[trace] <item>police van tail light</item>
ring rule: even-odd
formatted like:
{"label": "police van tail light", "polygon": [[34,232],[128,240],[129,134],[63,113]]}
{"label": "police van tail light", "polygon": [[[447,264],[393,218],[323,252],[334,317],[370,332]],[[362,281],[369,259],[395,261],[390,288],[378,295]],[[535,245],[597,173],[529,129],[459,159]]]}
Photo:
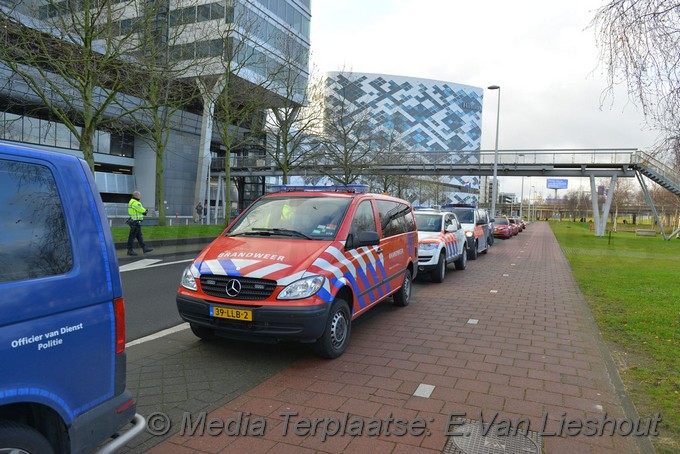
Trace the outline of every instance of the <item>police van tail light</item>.
{"label": "police van tail light", "polygon": [[118,354],[124,352],[125,348],[125,317],[124,300],[122,297],[114,299],[115,334],[115,353]]}

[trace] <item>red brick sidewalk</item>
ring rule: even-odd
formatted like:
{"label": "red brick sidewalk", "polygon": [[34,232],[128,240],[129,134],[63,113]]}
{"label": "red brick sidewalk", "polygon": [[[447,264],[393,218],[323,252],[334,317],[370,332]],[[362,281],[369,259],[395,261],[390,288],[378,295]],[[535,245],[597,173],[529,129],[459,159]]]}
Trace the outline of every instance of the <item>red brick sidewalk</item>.
{"label": "red brick sidewalk", "polygon": [[[442,452],[448,439],[445,434],[450,412],[465,413],[466,419],[490,421],[494,415],[514,421],[525,417],[531,430],[540,431],[547,417],[546,433],[558,431],[562,420],[610,417],[619,419],[627,416],[617,392],[618,377],[611,376],[611,360],[563,255],[547,223],[537,223],[510,240],[498,240],[490,252],[469,263],[467,271],[449,271],[443,284],[417,282],[410,306],[400,309],[387,304],[368,312],[354,327],[348,352],[334,361],[310,357],[263,383],[208,416],[228,422],[240,417],[244,427],[264,436],[201,436],[177,435],[152,450],[157,453],[211,452],[240,453],[270,452],[275,453],[296,452],[363,453]],[[327,423],[331,418],[384,419],[389,416],[411,420],[421,417],[428,429],[423,435],[330,436],[323,442],[321,434],[304,436],[294,434],[296,420],[318,418]],[[552,436],[543,434],[543,450],[547,453],[616,453],[641,452],[634,437],[612,436]],[[435,386],[429,397],[413,396],[420,384]],[[289,420],[287,435],[283,436],[285,413],[296,412]],[[300,425],[299,432],[308,434],[310,429]]]}

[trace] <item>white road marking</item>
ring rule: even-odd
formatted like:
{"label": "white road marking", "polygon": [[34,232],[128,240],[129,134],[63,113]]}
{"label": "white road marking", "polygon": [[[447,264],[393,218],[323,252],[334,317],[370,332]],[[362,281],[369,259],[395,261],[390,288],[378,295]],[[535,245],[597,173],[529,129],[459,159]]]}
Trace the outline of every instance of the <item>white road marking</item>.
{"label": "white road marking", "polygon": [[177,332],[185,330],[189,328],[189,323],[183,323],[174,327],[163,330],[156,333],[133,341],[126,343],[126,348],[127,348],[160,338]]}
{"label": "white road marking", "polygon": [[170,262],[156,263],[163,261],[159,259],[143,259],[136,262],[120,266],[119,268],[120,272],[132,271],[137,269],[158,267],[162,266],[175,265],[173,264],[192,262],[194,259],[188,259]]}
{"label": "white road marking", "polygon": [[121,272],[130,271],[138,269],[145,268],[151,265],[161,261],[161,259],[143,259],[124,265],[120,266],[119,268]]}

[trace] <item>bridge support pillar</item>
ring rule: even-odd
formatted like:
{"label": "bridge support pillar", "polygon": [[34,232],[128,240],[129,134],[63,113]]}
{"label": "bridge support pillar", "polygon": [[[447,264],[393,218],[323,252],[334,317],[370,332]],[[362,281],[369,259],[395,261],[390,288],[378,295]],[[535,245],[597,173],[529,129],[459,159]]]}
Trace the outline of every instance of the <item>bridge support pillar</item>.
{"label": "bridge support pillar", "polygon": [[591,195],[593,206],[593,211],[595,230],[595,235],[601,237],[605,235],[606,227],[611,205],[616,187],[616,182],[617,176],[613,175],[611,178],[610,186],[605,203],[601,214],[599,210],[598,195],[594,175],[590,175],[591,191]]}
{"label": "bridge support pillar", "polygon": [[658,225],[663,236],[664,240],[669,240],[680,232],[680,228],[672,232],[670,236],[666,234],[664,226],[661,219],[655,206],[652,198],[642,176],[640,172],[636,171],[636,176],[639,182],[644,194],[647,201],[649,205],[652,210],[654,217]]}

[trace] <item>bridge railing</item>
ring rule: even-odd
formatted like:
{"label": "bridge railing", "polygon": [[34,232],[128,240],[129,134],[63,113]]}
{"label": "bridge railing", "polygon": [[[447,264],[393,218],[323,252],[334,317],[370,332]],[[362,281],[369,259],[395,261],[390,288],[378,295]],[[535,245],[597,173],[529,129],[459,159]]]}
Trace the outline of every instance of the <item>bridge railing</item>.
{"label": "bridge railing", "polygon": [[[503,150],[498,152],[498,163],[502,165],[520,165],[524,164],[537,165],[554,165],[567,164],[571,165],[584,164],[631,164],[636,149],[604,149],[582,150],[571,150],[557,149],[555,150],[543,150],[539,151],[531,150]],[[482,162],[485,164],[493,164],[495,157],[495,151],[480,151]]]}
{"label": "bridge railing", "polygon": [[665,164],[647,153],[640,151],[638,151],[635,155],[634,159],[636,164],[646,167],[655,173],[665,178],[673,183],[677,186],[680,186],[680,175],[678,171]]}
{"label": "bridge railing", "polygon": [[[596,149],[588,150],[549,149],[545,150],[498,150],[498,165],[538,165],[581,164],[628,164],[637,163],[642,159],[636,149]],[[496,153],[492,150],[476,151],[403,151],[381,152],[371,159],[371,163],[386,164],[436,164],[469,165],[473,166],[476,164],[489,165],[494,163]],[[253,157],[249,156],[231,157],[230,162],[231,166],[237,168],[270,168],[276,164],[269,155]],[[338,165],[332,159],[320,157],[319,158],[307,160],[309,165]],[[224,158],[213,158],[213,166],[224,166]]]}

